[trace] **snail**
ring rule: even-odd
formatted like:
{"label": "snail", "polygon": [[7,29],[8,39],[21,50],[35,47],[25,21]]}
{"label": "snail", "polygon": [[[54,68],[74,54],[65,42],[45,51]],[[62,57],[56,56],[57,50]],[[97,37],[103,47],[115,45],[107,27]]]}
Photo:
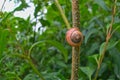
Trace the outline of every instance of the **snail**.
{"label": "snail", "polygon": [[80,46],[83,39],[83,36],[79,29],[80,28],[74,27],[70,29],[66,32],[66,40],[68,43],[70,45],[74,47]]}

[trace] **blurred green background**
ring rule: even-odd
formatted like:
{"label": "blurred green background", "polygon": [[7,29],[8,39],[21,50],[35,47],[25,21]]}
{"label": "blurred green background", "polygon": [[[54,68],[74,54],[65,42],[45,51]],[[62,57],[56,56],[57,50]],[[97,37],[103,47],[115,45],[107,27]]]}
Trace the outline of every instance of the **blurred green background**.
{"label": "blurred green background", "polygon": [[[18,6],[13,9],[14,10],[8,12],[4,11],[4,7],[0,12],[0,80],[43,80],[40,78],[44,78],[46,80],[69,80],[71,75],[71,46],[68,45],[65,39],[65,34],[67,30],[66,26],[54,2],[54,0],[31,0],[28,2],[25,0],[6,0],[6,2],[9,1],[9,2],[14,1],[14,3]],[[79,80],[91,80],[94,76],[95,71],[97,67],[97,65],[96,61],[98,58],[103,48],[103,45],[105,41],[106,37],[106,31],[110,24],[111,20],[112,8],[114,1],[115,0],[80,0],[80,29],[84,35],[84,39],[81,48],[80,61]],[[98,80],[120,80],[120,24],[120,0],[118,0],[117,4],[115,5],[117,6],[116,13],[114,20],[113,29],[115,32],[110,40],[100,71],[98,76]],[[71,1],[72,0],[59,0],[60,3],[70,24],[72,25]],[[23,11],[30,7],[30,4],[33,4],[35,8],[33,12],[34,12],[32,16],[28,16],[27,18],[23,18],[18,16],[14,16],[15,12],[22,11]]]}

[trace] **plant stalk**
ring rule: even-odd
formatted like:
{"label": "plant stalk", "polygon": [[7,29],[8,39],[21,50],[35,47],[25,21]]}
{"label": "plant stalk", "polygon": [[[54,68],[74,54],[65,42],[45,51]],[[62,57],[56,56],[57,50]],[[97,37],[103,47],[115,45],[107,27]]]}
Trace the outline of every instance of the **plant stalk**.
{"label": "plant stalk", "polygon": [[[72,71],[71,76],[71,80],[78,80],[78,73],[80,61],[80,46],[76,47],[72,47],[72,69],[71,73]],[[79,27],[80,25],[80,20],[79,7],[79,0],[72,0],[72,13],[73,27]],[[67,29],[70,29],[70,27],[71,29],[70,24],[67,19],[58,1],[59,0],[54,0],[57,7],[60,12],[61,15],[67,27]]]}
{"label": "plant stalk", "polygon": [[64,22],[65,22],[67,29],[68,29],[72,28],[70,26],[70,22],[69,24],[68,20],[65,15],[61,7],[59,2],[57,1],[59,0],[55,0],[55,3],[58,9],[59,10]]}
{"label": "plant stalk", "polygon": [[27,60],[33,70],[39,77],[40,78],[42,79],[40,80],[45,80],[41,73],[39,72],[33,63],[30,57],[28,56],[24,56],[26,55],[15,53],[17,54],[13,54],[12,56],[16,56],[24,59],[25,60]]}
{"label": "plant stalk", "polygon": [[79,49],[80,51],[79,47],[72,47],[72,67],[71,80],[78,80],[79,74],[78,75],[79,68],[80,58],[79,54],[80,56]]}
{"label": "plant stalk", "polygon": [[29,58],[28,57],[28,62],[31,66],[33,70],[39,77],[40,78],[42,79],[40,80],[45,80],[41,73],[37,70],[34,64],[33,64],[31,59]]}
{"label": "plant stalk", "polygon": [[[78,74],[80,62],[80,46],[76,47],[72,47],[72,69],[71,73],[72,71],[71,76],[71,80],[78,80],[79,74]],[[80,19],[79,6],[79,0],[72,0],[72,15],[73,27],[79,27],[80,25]]]}
{"label": "plant stalk", "polygon": [[114,24],[114,19],[116,11],[116,4],[117,0],[114,0],[114,4],[112,10],[112,18],[110,26],[107,31],[106,41],[105,44],[103,52],[102,52],[98,61],[98,66],[96,71],[95,76],[93,80],[97,80],[98,74],[103,60],[105,55],[105,53],[107,49],[108,44],[113,32],[112,33],[113,22]]}

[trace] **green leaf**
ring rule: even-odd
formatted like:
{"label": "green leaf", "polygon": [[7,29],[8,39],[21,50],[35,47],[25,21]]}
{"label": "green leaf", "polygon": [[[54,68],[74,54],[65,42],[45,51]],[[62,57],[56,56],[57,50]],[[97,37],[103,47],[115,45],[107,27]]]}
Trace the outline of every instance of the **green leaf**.
{"label": "green leaf", "polygon": [[102,54],[103,50],[105,47],[105,42],[103,42],[100,47],[99,53]]}
{"label": "green leaf", "polygon": [[62,67],[66,67],[67,69],[67,65],[62,61],[56,61],[56,65],[57,64]]}
{"label": "green leaf", "polygon": [[116,41],[110,41],[108,45],[107,49],[111,49],[117,45],[120,41],[120,40]]}
{"label": "green leaf", "polygon": [[104,1],[105,0],[94,0],[95,2],[96,3],[102,8],[107,11],[109,11],[109,9],[106,5]]}
{"label": "green leaf", "polygon": [[[89,61],[92,62],[95,65],[97,63],[98,64],[98,57],[99,57],[99,54],[96,54],[88,57]],[[94,63],[95,63],[95,64]]]}
{"label": "green leaf", "polygon": [[111,24],[107,24],[106,27],[107,30],[109,30]]}
{"label": "green leaf", "polygon": [[66,62],[67,62],[68,54],[68,52],[62,44],[56,41],[48,40],[46,42],[52,45],[58,49],[60,52],[61,50],[61,52],[64,56]]}
{"label": "green leaf", "polygon": [[[112,68],[114,75],[117,75],[115,77],[119,78],[117,79],[119,80],[120,78],[120,57],[119,50],[115,48],[113,49],[110,51],[109,50],[110,56],[110,57],[113,61],[111,63],[112,65],[110,66],[114,66]],[[120,49],[120,48],[119,47],[119,49]]]}
{"label": "green leaf", "polygon": [[[107,50],[108,50],[114,47],[118,44],[120,40],[116,41],[110,41],[107,46]],[[100,47],[99,53],[101,54],[103,51],[105,47],[105,43],[107,42],[103,42]]]}
{"label": "green leaf", "polygon": [[13,72],[7,71],[9,72],[6,72],[7,77],[11,77],[16,75],[15,74],[17,73]]}
{"label": "green leaf", "polygon": [[26,76],[25,77],[23,80],[39,80],[39,78],[34,74],[29,74]]}
{"label": "green leaf", "polygon": [[[48,9],[46,16],[46,17],[50,23],[53,23],[52,19],[53,20],[57,17],[61,15],[57,12],[59,11],[53,10],[57,8],[56,7],[55,8],[53,3],[51,6],[47,7],[47,11]],[[51,14],[53,15],[55,16],[51,16]],[[61,18],[60,16],[59,18]]]}
{"label": "green leaf", "polygon": [[94,71],[95,70],[89,67],[80,67],[81,71],[83,72],[88,76],[89,80],[91,80],[91,77]]}
{"label": "green leaf", "polygon": [[68,58],[68,52],[61,43],[57,42],[58,41],[48,40],[43,40],[45,41],[40,41],[35,43],[30,47],[29,52],[29,56],[32,50],[35,46],[43,43],[50,44],[55,47],[62,53],[64,57],[66,62],[67,62]]}
{"label": "green leaf", "polygon": [[114,64],[114,72],[118,79],[119,78],[120,80],[120,76],[119,73],[120,75],[120,70],[119,69],[120,65]]}
{"label": "green leaf", "polygon": [[21,2],[20,6],[18,6],[18,7],[13,10],[15,11],[19,11],[24,9],[25,8],[29,7],[29,5],[24,1],[26,0],[21,0],[22,4]]}
{"label": "green leaf", "polygon": [[96,29],[92,29],[88,31],[85,37],[85,44],[86,44],[90,36],[95,33],[99,31]]}
{"label": "green leaf", "polygon": [[119,31],[120,33],[120,25],[119,25],[116,27],[115,28],[112,33],[116,32],[114,31]]}
{"label": "green leaf", "polygon": [[0,58],[7,44],[7,40],[8,42],[7,38],[8,34],[8,30],[7,29],[3,30],[0,30]]}

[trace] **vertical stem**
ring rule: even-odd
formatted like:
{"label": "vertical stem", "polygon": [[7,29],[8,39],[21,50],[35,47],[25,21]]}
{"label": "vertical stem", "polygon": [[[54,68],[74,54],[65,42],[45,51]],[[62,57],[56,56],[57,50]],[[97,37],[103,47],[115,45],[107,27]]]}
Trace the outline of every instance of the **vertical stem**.
{"label": "vertical stem", "polygon": [[79,53],[79,49],[80,51],[79,47],[72,47],[72,69],[71,80],[78,80],[78,72],[80,60]]}
{"label": "vertical stem", "polygon": [[72,17],[73,23],[73,27],[79,27],[80,25],[80,19],[79,6],[79,0],[72,0]]}
{"label": "vertical stem", "polygon": [[[72,71],[71,76],[71,80],[78,80],[78,71],[80,62],[80,58],[79,53],[80,55],[80,49],[79,48],[80,46],[76,47],[72,47],[72,69],[71,73]],[[80,19],[79,8],[79,0],[72,0],[72,13],[73,27],[79,27],[80,23]],[[57,7],[60,12],[60,14],[61,14],[63,19],[65,23],[67,28],[69,29],[70,27],[70,25],[61,7],[58,1],[59,0],[55,0],[55,3]]]}
{"label": "vertical stem", "polygon": [[104,49],[101,56],[100,55],[98,66],[96,71],[95,76],[93,80],[97,80],[98,75],[102,62],[104,58],[105,54],[108,44],[109,41],[107,39],[104,47]]}
{"label": "vertical stem", "polygon": [[[79,56],[80,52],[80,47],[79,49],[80,46],[76,47],[72,47],[72,67],[71,80],[78,80],[78,72],[80,61],[80,54]],[[80,23],[80,19],[79,8],[79,0],[72,0],[72,17],[73,23],[73,27],[79,27]]]}
{"label": "vertical stem", "polygon": [[55,0],[55,3],[58,9],[59,10],[64,22],[65,22],[67,28],[70,29],[70,27],[71,29],[70,24],[67,19],[61,7],[59,2],[57,1],[59,0]]}
{"label": "vertical stem", "polygon": [[114,21],[114,19],[116,11],[116,6],[117,0],[114,0],[114,4],[112,10],[112,18],[110,26],[108,30],[107,31],[106,41],[103,52],[102,52],[100,57],[98,61],[98,66],[96,71],[95,76],[93,80],[97,80],[98,74],[103,60],[105,55],[105,53],[107,49],[108,43],[112,35],[112,29]]}
{"label": "vertical stem", "polygon": [[45,80],[41,73],[40,73],[32,62],[32,61],[29,57],[28,60],[27,58],[28,62],[31,66],[33,70],[39,77],[40,78],[42,79],[40,80]]}
{"label": "vertical stem", "polygon": [[45,80],[41,73],[39,72],[33,63],[30,57],[29,59],[29,56],[24,56],[26,55],[16,53],[16,54],[11,55],[12,57],[15,56],[22,58],[28,61],[28,62],[33,70],[39,77],[40,78],[42,78],[39,80]]}

